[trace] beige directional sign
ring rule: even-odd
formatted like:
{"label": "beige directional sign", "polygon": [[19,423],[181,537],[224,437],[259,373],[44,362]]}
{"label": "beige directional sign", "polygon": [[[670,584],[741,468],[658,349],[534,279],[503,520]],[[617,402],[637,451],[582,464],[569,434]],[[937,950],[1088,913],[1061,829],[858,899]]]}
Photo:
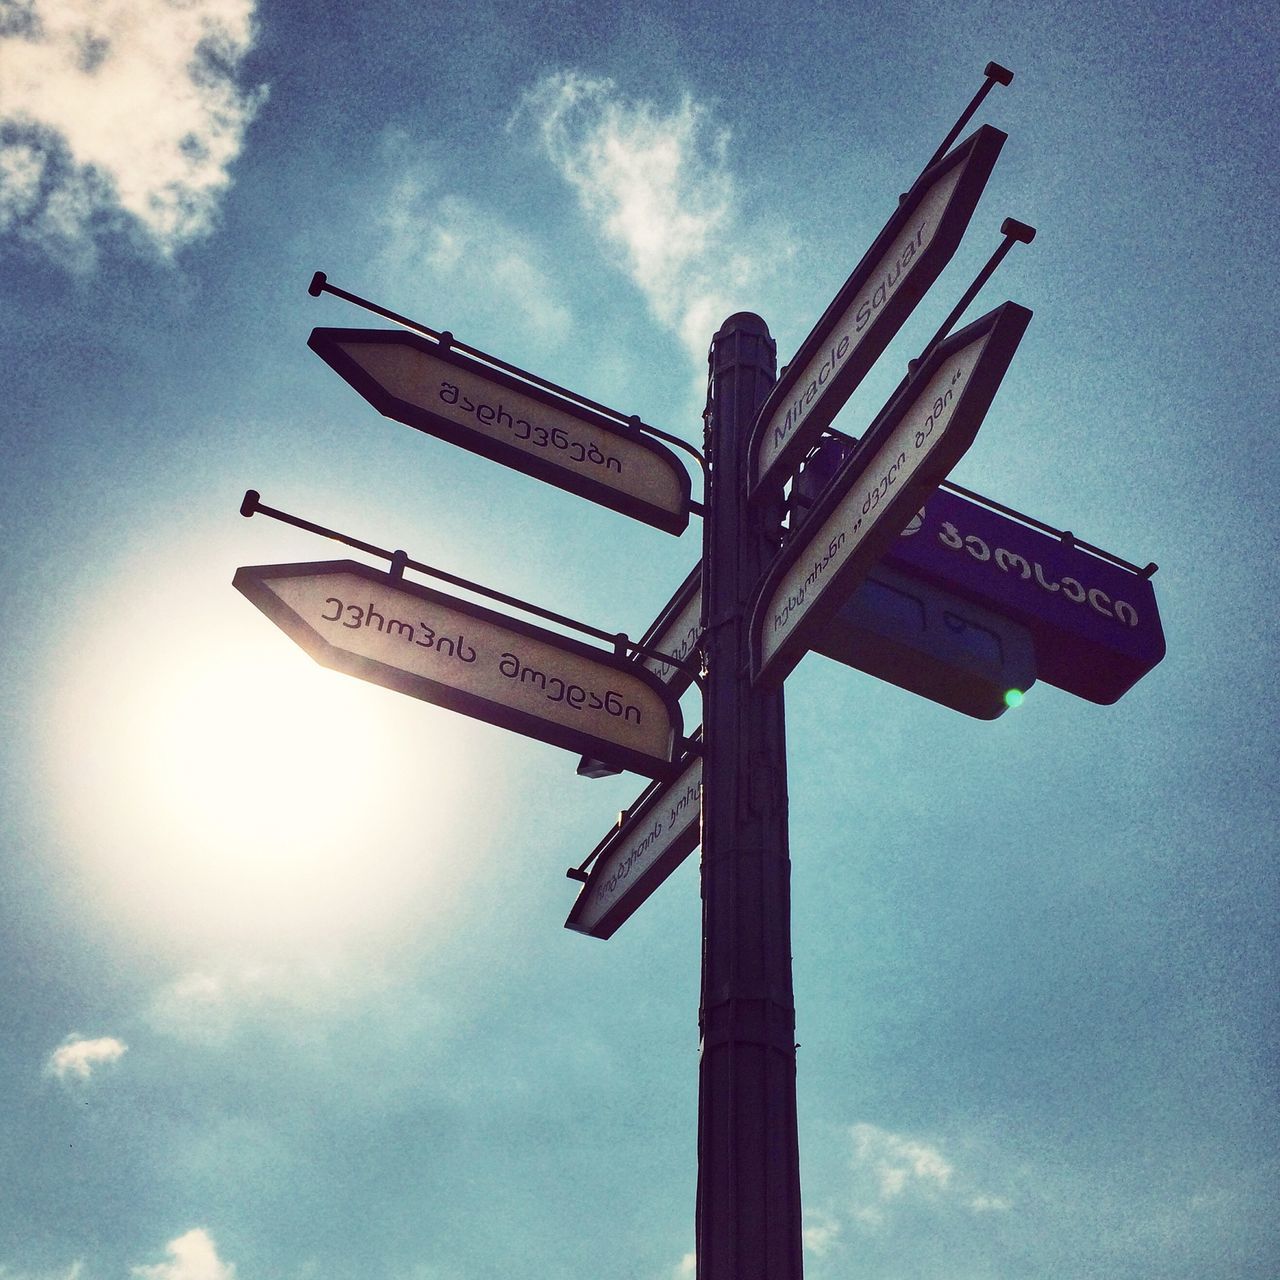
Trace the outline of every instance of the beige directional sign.
{"label": "beige directional sign", "polygon": [[753,680],[780,682],[810,646],[823,625],[843,603],[972,442],[1032,314],[1008,302],[941,343],[883,411],[838,472],[766,576],[753,611],[751,627]]}
{"label": "beige directional sign", "polygon": [[802,452],[832,420],[952,257],[970,220],[1007,135],[986,125],[921,175],[804,342],[772,390],[756,420],[751,443],[753,492],[771,478],[781,483],[798,465]]}
{"label": "beige directional sign", "polygon": [[700,839],[702,761],[700,753],[689,759],[674,782],[650,786],[621,818],[618,825],[599,846],[592,868],[564,927],[600,938],[609,938],[697,846]]}
{"label": "beige directional sign", "polygon": [[642,665],[653,673],[676,694],[680,694],[692,684],[693,676],[689,666],[696,663],[698,642],[701,636],[701,565],[700,561],[686,578],[639,643],[644,647],[675,658],[671,663],[647,656],[642,659]]}
{"label": "beige directional sign", "polygon": [[307,344],[382,414],[674,534],[682,532],[689,522],[690,476],[675,454],[638,428],[490,366],[449,346],[406,331],[315,329]]}
{"label": "beige directional sign", "polygon": [[622,657],[350,560],[240,568],[233,584],[314,659],[325,666],[535,738],[654,777],[669,777],[681,741],[682,723],[678,700],[653,676]]}

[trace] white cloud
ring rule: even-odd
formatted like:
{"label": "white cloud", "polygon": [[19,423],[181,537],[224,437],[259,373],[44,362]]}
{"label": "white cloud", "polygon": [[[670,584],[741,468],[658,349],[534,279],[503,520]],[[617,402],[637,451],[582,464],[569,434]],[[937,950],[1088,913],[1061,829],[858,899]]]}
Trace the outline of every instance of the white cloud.
{"label": "white cloud", "polygon": [[229,168],[241,150],[245,131],[265,96],[265,87],[246,92],[235,82],[239,65],[253,44],[253,0],[0,0],[0,235],[10,233],[36,244],[73,270],[93,265],[96,239],[108,230],[123,230],[167,256],[213,230],[218,201],[230,183]]}
{"label": "white cloud", "polygon": [[895,1134],[866,1123],[853,1126],[855,1165],[873,1173],[878,1186],[880,1200],[887,1201],[900,1197],[909,1187],[945,1189],[951,1180],[953,1169],[936,1148]]}
{"label": "white cloud", "polygon": [[778,264],[791,250],[772,236],[765,250],[754,255],[740,248],[747,238],[738,206],[737,186],[728,164],[729,132],[714,123],[708,110],[687,94],[675,109],[665,112],[653,103],[624,101],[611,80],[590,78],[571,71],[544,76],[524,97],[512,125],[531,119],[542,151],[576,192],[581,207],[619,257],[621,266],[644,294],[656,319],[676,331],[696,358],[704,358],[711,336],[727,314],[743,308],[761,269]]}
{"label": "white cloud", "polygon": [[77,1261],[64,1271],[35,1273],[15,1272],[0,1263],[0,1280],[80,1280],[83,1273],[83,1262]]}
{"label": "white cloud", "polygon": [[336,1016],[353,1004],[361,1006],[383,989],[386,979],[377,968],[363,966],[358,982],[349,970],[321,961],[287,963],[231,963],[212,970],[194,970],[180,975],[155,991],[146,1010],[146,1019],[153,1030],[188,1044],[212,1047],[227,1046],[247,1024],[269,1024],[277,1035],[309,1034],[315,1019]]}
{"label": "white cloud", "polygon": [[691,1251],[684,1256],[673,1272],[673,1280],[692,1280],[696,1275],[696,1253]]}
{"label": "white cloud", "polygon": [[79,1080],[88,1080],[97,1066],[118,1060],[127,1050],[127,1044],[114,1037],[87,1039],[72,1033],[52,1054],[47,1064],[47,1071],[59,1079],[73,1078]]}
{"label": "white cloud", "polygon": [[224,1262],[218,1257],[214,1241],[203,1228],[195,1228],[168,1243],[165,1248],[170,1261],[152,1265],[140,1265],[131,1267],[131,1275],[142,1280],[235,1280],[235,1265]]}
{"label": "white cloud", "polygon": [[436,192],[430,172],[414,159],[406,137],[395,132],[386,139],[386,152],[401,175],[381,205],[380,221],[387,238],[380,257],[382,268],[398,279],[426,275],[448,283],[452,292],[468,298],[499,298],[505,318],[517,320],[551,346],[567,338],[572,320],[551,275],[538,264],[538,250],[532,241],[499,216],[455,195]]}
{"label": "white cloud", "polygon": [[803,1247],[816,1257],[821,1258],[826,1256],[836,1244],[841,1233],[841,1225],[837,1219],[826,1213],[815,1211],[808,1211],[805,1216],[808,1222],[802,1229]]}
{"label": "white cloud", "polygon": [[974,1214],[1009,1212],[1013,1206],[1009,1199],[974,1188],[971,1179],[960,1174],[937,1146],[862,1122],[849,1130],[853,1141],[854,1201],[851,1211],[854,1220],[875,1230],[885,1225],[894,1207],[902,1203],[945,1203]]}
{"label": "white cloud", "polygon": [[1006,1198],[998,1196],[983,1194],[973,1196],[969,1201],[968,1206],[974,1213],[995,1212],[1006,1212],[1012,1209],[1012,1203]]}
{"label": "white cloud", "polygon": [[153,997],[147,1018],[156,1029],[188,1042],[214,1044],[223,1042],[229,1034],[235,1015],[229,1001],[226,980],[219,976],[201,972],[194,972],[180,977],[164,987]]}

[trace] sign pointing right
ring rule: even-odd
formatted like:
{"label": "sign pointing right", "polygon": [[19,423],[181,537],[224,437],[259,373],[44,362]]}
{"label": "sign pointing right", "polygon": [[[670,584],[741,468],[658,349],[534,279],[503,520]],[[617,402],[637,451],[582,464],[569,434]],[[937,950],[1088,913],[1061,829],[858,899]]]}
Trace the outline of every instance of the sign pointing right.
{"label": "sign pointing right", "polygon": [[838,610],[973,441],[1030,319],[1032,312],[1009,301],[940,343],[905,386],[890,401],[846,461],[770,569],[757,596],[751,621],[752,681],[780,683],[812,645],[824,623]]}
{"label": "sign pointing right", "polygon": [[771,478],[780,482],[795,470],[804,451],[833,419],[952,257],[967,227],[1007,135],[985,125],[921,175],[802,344],[759,412],[751,440],[751,485],[753,493]]}

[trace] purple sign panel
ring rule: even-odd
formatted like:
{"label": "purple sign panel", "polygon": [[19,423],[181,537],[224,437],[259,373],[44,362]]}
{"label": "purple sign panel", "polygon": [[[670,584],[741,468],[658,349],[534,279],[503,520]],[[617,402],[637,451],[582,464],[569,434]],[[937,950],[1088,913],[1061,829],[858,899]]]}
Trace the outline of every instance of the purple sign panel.
{"label": "purple sign panel", "polygon": [[1033,635],[1039,679],[1096,703],[1112,704],[1165,656],[1165,641],[1150,580],[1065,540],[1034,528],[955,493],[939,490],[929,497],[922,512],[885,553],[885,561],[920,575],[1026,626]]}

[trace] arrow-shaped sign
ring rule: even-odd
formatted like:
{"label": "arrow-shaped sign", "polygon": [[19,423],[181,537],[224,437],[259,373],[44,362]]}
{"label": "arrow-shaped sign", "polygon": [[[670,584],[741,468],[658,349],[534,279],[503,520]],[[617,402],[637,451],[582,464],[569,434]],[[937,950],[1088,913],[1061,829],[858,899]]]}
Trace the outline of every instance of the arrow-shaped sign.
{"label": "arrow-shaped sign", "polygon": [[754,681],[780,682],[805,653],[820,628],[843,603],[971,444],[1031,317],[1030,311],[1009,301],[939,344],[907,383],[892,398],[833,479],[766,575],[754,606],[751,625],[752,672]]}
{"label": "arrow-shaped sign", "polygon": [[566,928],[604,939],[610,937],[700,843],[702,760],[700,752],[689,757],[677,778],[669,783],[655,783],[643,793],[598,848],[591,871],[565,923]]}
{"label": "arrow-shaped sign", "polygon": [[[1165,642],[1151,578],[1155,564],[1143,570],[1075,537],[978,495],[944,485],[935,492],[886,550],[881,568],[894,567],[1027,628],[1033,638],[1038,678],[1077,696],[1105,704],[1113,703],[1164,658]],[[829,436],[807,457],[792,492],[792,501],[806,507],[826,487],[848,454],[850,443]],[[819,641],[813,647],[820,652],[832,652]]]}
{"label": "arrow-shaped sign", "polygon": [[674,453],[637,428],[468,356],[449,345],[404,331],[317,328],[307,345],[385,416],[677,535],[688,525],[691,486],[688,473]]}
{"label": "arrow-shaped sign", "polygon": [[537,739],[653,777],[669,777],[681,741],[682,719],[677,699],[650,673],[618,655],[355,562],[339,561],[240,567],[232,583],[319,664]]}
{"label": "arrow-shaped sign", "polygon": [[645,656],[641,664],[655,674],[676,695],[682,694],[693,681],[692,665],[696,659],[696,650],[701,634],[701,561],[685,579],[642,638],[641,645],[646,649],[669,655],[676,660],[672,663],[666,663],[657,658]]}
{"label": "arrow-shaped sign", "polygon": [[770,478],[780,482],[795,470],[805,449],[832,420],[953,256],[975,209],[1007,134],[985,125],[921,175],[798,350],[758,414],[751,441],[751,483],[753,493]]}

